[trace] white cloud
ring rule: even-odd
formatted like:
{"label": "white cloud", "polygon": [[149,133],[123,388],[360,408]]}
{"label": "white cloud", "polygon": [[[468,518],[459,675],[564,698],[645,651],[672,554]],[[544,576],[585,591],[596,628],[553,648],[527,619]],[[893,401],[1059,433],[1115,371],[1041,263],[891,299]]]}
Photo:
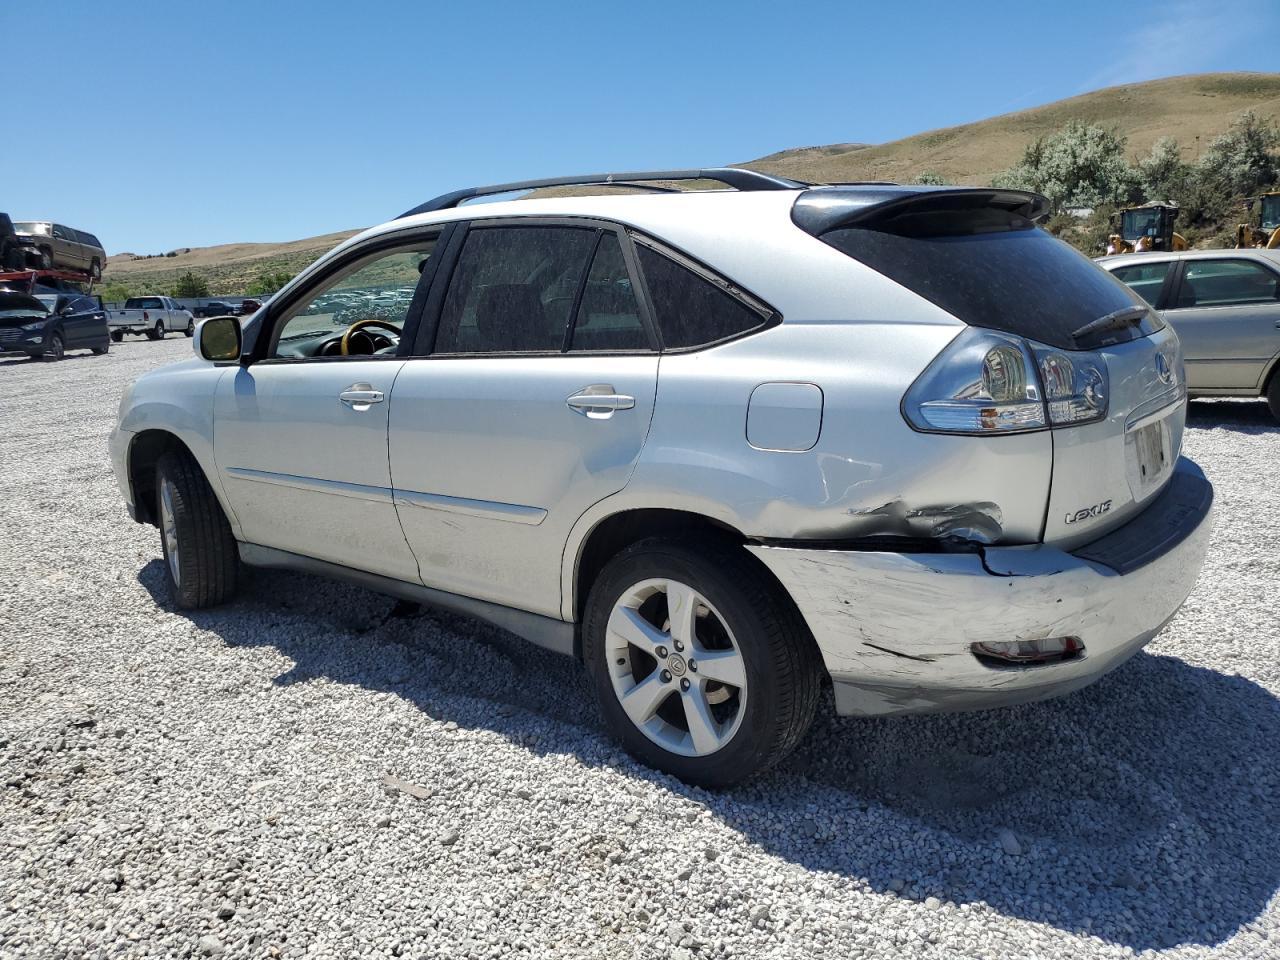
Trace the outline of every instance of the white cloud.
{"label": "white cloud", "polygon": [[1182,74],[1252,68],[1248,62],[1234,63],[1229,53],[1247,54],[1251,46],[1269,33],[1263,24],[1270,21],[1274,8],[1265,3],[1211,2],[1204,0],[1180,0],[1163,8],[1144,3],[1130,8],[1150,18],[1149,24],[1130,34],[1112,34],[1111,49],[1115,51],[1112,62],[1088,78],[1082,91]]}

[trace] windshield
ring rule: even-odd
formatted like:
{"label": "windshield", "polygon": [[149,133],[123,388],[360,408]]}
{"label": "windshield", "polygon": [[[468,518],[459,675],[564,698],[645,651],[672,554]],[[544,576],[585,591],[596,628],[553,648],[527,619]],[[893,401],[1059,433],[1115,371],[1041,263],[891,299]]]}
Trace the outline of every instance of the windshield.
{"label": "windshield", "polygon": [[49,311],[53,311],[55,309],[58,299],[58,295],[36,295],[36,299],[40,301]]}
{"label": "windshield", "polygon": [[1262,197],[1261,218],[1261,225],[1264,230],[1270,231],[1280,227],[1280,193]]}
{"label": "windshield", "polygon": [[1121,232],[1124,239],[1133,241],[1143,237],[1150,237],[1154,238],[1160,236],[1161,216],[1161,211],[1156,209],[1127,210],[1123,215]]}
{"label": "windshield", "polygon": [[23,234],[31,234],[48,236],[51,235],[51,224],[40,222],[14,222],[15,232]]}

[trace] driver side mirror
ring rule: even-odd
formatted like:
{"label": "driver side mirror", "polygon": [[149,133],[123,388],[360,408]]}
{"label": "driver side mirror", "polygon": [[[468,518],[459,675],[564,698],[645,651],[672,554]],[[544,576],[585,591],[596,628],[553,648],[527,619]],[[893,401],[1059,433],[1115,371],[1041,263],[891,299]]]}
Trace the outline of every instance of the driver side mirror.
{"label": "driver side mirror", "polygon": [[242,332],[238,318],[225,316],[204,320],[196,326],[193,341],[193,347],[196,354],[206,360],[213,362],[235,361],[239,359],[242,347]]}

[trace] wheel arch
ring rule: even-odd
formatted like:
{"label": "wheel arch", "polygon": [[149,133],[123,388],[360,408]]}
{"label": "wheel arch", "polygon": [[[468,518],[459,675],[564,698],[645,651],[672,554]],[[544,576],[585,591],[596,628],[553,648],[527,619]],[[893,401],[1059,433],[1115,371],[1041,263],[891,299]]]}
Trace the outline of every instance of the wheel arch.
{"label": "wheel arch", "polygon": [[138,522],[158,526],[156,508],[156,466],[161,456],[170,451],[184,452],[203,470],[190,447],[175,434],[164,429],[149,429],[136,434],[130,443],[127,462],[130,485],[130,495]]}
{"label": "wheel arch", "polygon": [[[566,550],[566,591],[561,613],[575,624],[574,653],[577,658],[582,658],[582,626],[586,603],[593,585],[608,562],[619,553],[636,542],[657,537],[692,539],[705,538],[742,548],[750,541],[744,533],[723,521],[696,512],[669,508],[633,506],[600,516],[582,536],[571,556]],[[807,625],[790,594],[772,571],[747,550],[741,552],[774,586],[781,601],[791,609],[800,624]]]}

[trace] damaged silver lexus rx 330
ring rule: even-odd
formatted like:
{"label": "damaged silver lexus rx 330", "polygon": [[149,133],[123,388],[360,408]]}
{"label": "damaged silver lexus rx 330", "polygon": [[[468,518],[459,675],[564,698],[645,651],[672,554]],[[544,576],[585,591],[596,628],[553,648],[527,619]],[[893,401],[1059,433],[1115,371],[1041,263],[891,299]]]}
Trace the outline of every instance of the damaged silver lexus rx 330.
{"label": "damaged silver lexus rx 330", "polygon": [[[158,526],[172,594],[179,607],[206,607],[232,597],[240,563],[313,572],[474,615],[586,662],[607,725],[638,758],[694,783],[724,786],[782,759],[804,734],[828,681],[840,714],[862,716],[993,707],[1063,694],[1090,683],[1144,646],[1175,613],[1195,583],[1209,535],[1213,488],[1180,451],[1187,393],[1176,335],[1125,285],[1036,226],[1044,198],[1011,190],[858,185],[815,186],[736,169],[571,178],[457,191],[350,239],[298,276],[241,328],[234,318],[209,319],[196,330],[197,358],[143,375],[125,395],[110,450],[132,516]],[[472,197],[540,186],[607,182],[632,190],[465,205]],[[673,193],[670,180],[717,179],[729,189]]]}

